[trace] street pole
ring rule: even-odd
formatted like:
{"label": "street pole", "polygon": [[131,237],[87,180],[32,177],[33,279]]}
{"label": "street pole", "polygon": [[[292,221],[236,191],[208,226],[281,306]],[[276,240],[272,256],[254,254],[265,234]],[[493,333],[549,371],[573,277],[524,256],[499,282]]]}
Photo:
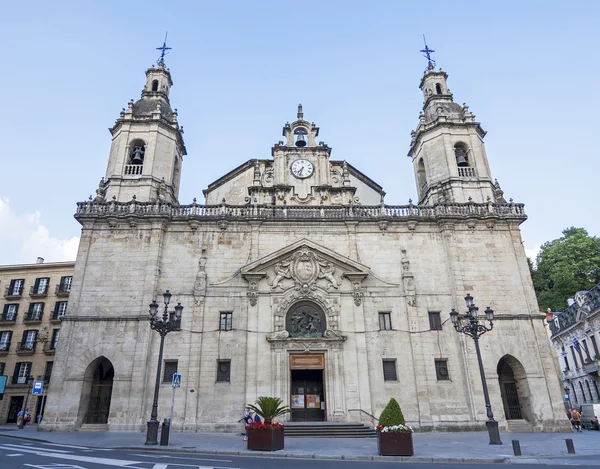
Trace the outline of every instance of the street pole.
{"label": "street pole", "polygon": [[164,345],[165,333],[164,335],[161,330],[160,338],[161,337],[157,370],[152,409],[151,414],[151,420],[147,422],[147,439],[144,445],[158,445],[158,435],[159,423],[157,419],[158,414],[157,410],[158,406],[158,401],[161,369]]}
{"label": "street pole", "polygon": [[[478,317],[478,312],[479,308],[475,306],[472,296],[468,293],[465,299],[468,311],[463,317],[460,317],[458,312],[454,309],[449,313],[454,327],[457,332],[470,336],[474,341],[483,390],[487,417],[486,426],[489,433],[489,445],[501,445],[498,423],[494,418],[491,406],[487,384],[479,344],[479,337],[489,331],[493,330],[493,325],[494,311],[488,306],[485,312],[486,317],[489,322],[489,328],[479,322]],[[466,320],[466,324],[462,321]]]}
{"label": "street pole", "polygon": [[30,390],[30,384],[33,383],[33,377],[29,375],[26,379],[27,386],[27,390],[25,399],[24,404],[21,410],[22,412],[22,416],[20,426],[17,428],[22,429],[23,429],[25,424],[25,415],[27,411],[28,398]]}
{"label": "street pole", "polygon": [[172,295],[167,289],[163,295],[164,299],[164,309],[162,319],[157,318],[159,304],[154,299],[150,305],[150,324],[151,330],[155,330],[161,335],[160,343],[153,402],[150,421],[147,422],[147,433],[145,445],[158,445],[158,437],[159,423],[157,419],[158,413],[158,402],[163,354],[165,337],[169,332],[180,330],[183,307],[180,302],[175,307],[173,312],[169,313],[168,306]]}
{"label": "street pole", "polygon": [[40,424],[42,419],[43,419],[43,414],[45,410],[44,408],[45,404],[46,394],[42,395],[42,400],[40,408],[40,412],[38,416],[37,417],[37,423]]}
{"label": "street pole", "polygon": [[174,404],[175,392],[176,388],[173,384],[172,393],[172,398],[170,414],[169,423],[170,431],[172,431],[173,425],[172,427],[173,418]]}
{"label": "street pole", "polygon": [[479,337],[475,334],[473,337],[475,344],[476,351],[483,389],[486,409],[486,413],[488,420],[486,423],[490,440],[489,444],[500,445],[502,444],[499,433],[498,423],[494,418],[491,406],[487,384],[479,345]]}

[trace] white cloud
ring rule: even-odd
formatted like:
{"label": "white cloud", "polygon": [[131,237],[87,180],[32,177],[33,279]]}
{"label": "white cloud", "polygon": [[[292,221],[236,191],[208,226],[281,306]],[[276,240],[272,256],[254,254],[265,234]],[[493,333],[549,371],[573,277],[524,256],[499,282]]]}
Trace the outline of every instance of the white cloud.
{"label": "white cloud", "polygon": [[530,248],[530,249],[525,248],[525,251],[526,255],[531,261],[534,265],[535,267],[537,255],[540,251],[540,246],[535,246],[534,248]]}
{"label": "white cloud", "polygon": [[9,199],[0,197],[0,265],[5,265],[25,263],[35,263],[37,257],[43,257],[46,262],[71,261],[75,260],[79,243],[79,238],[75,237],[68,239],[60,239],[52,237],[47,227],[41,224],[41,215],[39,211],[28,214],[17,214],[11,208]]}

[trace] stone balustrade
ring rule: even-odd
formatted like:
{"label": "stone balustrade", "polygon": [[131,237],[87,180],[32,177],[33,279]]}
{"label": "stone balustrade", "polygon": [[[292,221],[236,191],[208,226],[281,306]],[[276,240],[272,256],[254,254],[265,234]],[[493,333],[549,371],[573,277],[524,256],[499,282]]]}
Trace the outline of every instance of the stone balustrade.
{"label": "stone balustrade", "polygon": [[471,203],[442,204],[431,206],[404,205],[400,206],[380,205],[373,206],[357,205],[323,206],[251,205],[202,205],[198,204],[178,205],[162,202],[138,202],[134,200],[128,202],[103,202],[91,201],[77,203],[77,211],[75,215],[77,219],[89,217],[95,218],[109,216],[114,217],[135,215],[140,216],[157,216],[183,220],[192,219],[256,219],[299,220],[303,219],[352,220],[368,220],[409,218],[424,219],[447,218],[480,218],[485,217],[518,219],[522,221],[527,218],[524,209],[524,204],[510,203],[506,204],[486,203],[481,204]]}

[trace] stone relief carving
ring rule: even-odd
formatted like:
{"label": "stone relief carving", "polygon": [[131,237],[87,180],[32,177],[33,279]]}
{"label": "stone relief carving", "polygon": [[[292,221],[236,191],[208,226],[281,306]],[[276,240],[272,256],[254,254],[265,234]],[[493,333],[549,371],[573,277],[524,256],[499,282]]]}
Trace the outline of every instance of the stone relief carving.
{"label": "stone relief carving", "polygon": [[201,304],[204,299],[206,293],[207,281],[207,275],[205,269],[206,264],[205,249],[203,249],[201,258],[199,259],[198,266],[198,270],[195,281],[194,286],[194,301],[196,305]]}
{"label": "stone relief carving", "polygon": [[259,295],[258,290],[258,279],[254,279],[249,281],[249,287],[248,289],[247,296],[251,305],[254,306],[257,304],[258,296]]}
{"label": "stone relief carving", "polygon": [[402,248],[401,253],[402,275],[403,284],[405,293],[406,294],[407,304],[413,308],[416,304],[416,290],[414,281],[414,277],[411,271],[409,270],[410,266],[410,262],[408,258],[406,250]]}
{"label": "stone relief carving", "polygon": [[94,200],[94,201],[99,202],[105,202],[106,200],[105,198],[107,186],[108,185],[105,181],[104,177],[102,177],[96,190],[96,196]]}
{"label": "stone relief carving", "polygon": [[338,289],[341,284],[341,279],[337,279],[334,274],[336,270],[332,262],[322,258],[312,251],[308,249],[303,249],[296,252],[289,257],[280,261],[275,264],[274,271],[272,278],[269,283],[272,289],[280,288],[285,289],[282,283],[285,279],[290,279],[294,281],[296,287],[301,289],[306,295],[317,279],[324,279],[327,283],[327,289],[333,288]]}
{"label": "stone relief carving", "polygon": [[290,314],[289,320],[290,336],[295,337],[312,338],[323,337],[323,326],[320,312],[313,308],[300,308]]}
{"label": "stone relief carving", "polygon": [[281,284],[282,281],[287,278],[287,279],[291,278],[290,269],[290,263],[282,264],[281,262],[277,262],[274,269],[275,271],[275,276],[272,281],[269,281],[269,283],[273,289],[278,288],[283,288]]}
{"label": "stone relief carving", "polygon": [[318,278],[327,280],[329,283],[328,288],[332,287],[336,289],[341,285],[341,280],[336,279],[333,274],[335,270],[334,265],[330,262],[319,262],[319,266],[320,272],[319,270]]}

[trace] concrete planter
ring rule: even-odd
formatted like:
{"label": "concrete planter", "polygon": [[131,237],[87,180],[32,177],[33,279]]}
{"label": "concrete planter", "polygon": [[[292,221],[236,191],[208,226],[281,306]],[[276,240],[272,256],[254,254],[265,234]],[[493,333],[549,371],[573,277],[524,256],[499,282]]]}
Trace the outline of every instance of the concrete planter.
{"label": "concrete planter", "polygon": [[257,429],[248,429],[248,437],[247,446],[248,450],[271,451],[281,450],[284,449],[284,430],[282,429],[273,430]]}
{"label": "concrete planter", "polygon": [[404,433],[378,432],[378,449],[379,455],[388,456],[413,456],[414,454],[412,437],[412,433]]}

